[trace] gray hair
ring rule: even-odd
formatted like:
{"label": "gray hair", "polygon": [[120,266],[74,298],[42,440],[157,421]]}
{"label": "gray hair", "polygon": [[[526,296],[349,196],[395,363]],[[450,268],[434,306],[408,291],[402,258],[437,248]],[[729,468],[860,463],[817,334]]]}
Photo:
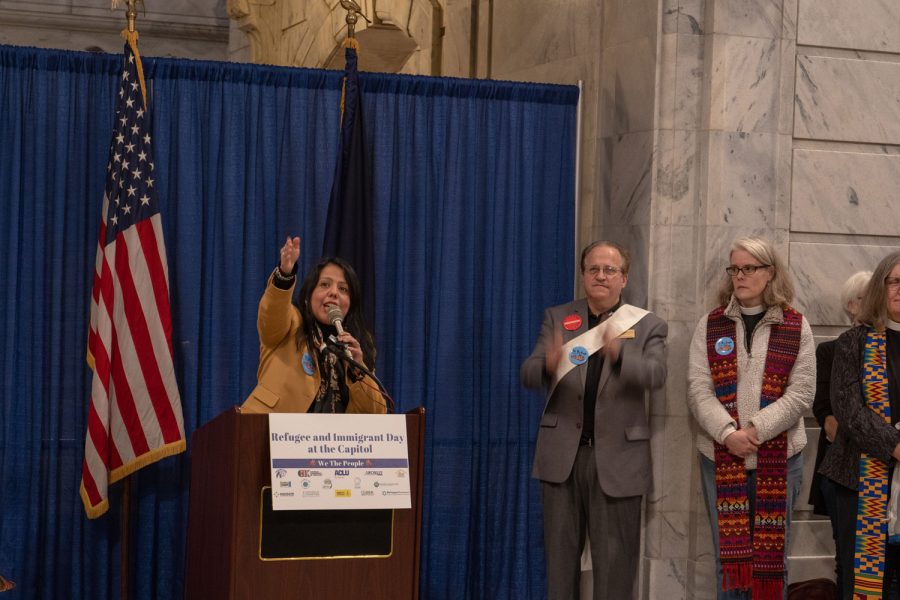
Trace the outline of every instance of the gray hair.
{"label": "gray hair", "polygon": [[859,301],[857,309],[857,314],[861,307],[862,299],[865,289],[872,276],[872,271],[859,271],[850,276],[843,285],[840,295],[841,306],[852,323],[857,317],[849,311],[848,307],[851,301]]}

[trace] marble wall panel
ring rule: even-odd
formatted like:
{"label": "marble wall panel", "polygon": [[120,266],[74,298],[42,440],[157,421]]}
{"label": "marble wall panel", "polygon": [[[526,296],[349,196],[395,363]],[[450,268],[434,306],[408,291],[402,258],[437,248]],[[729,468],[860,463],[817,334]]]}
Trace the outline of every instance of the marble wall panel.
{"label": "marble wall panel", "polygon": [[643,586],[645,591],[643,597],[656,598],[664,598],[668,600],[682,600],[693,597],[686,592],[685,583],[687,577],[688,561],[676,559],[645,559],[642,566],[644,577]]}
{"label": "marble wall panel", "polygon": [[748,235],[764,232],[776,226],[776,207],[778,170],[773,158],[781,141],[777,135],[772,133],[722,132],[709,132],[708,139],[705,191],[706,195],[706,223],[710,225],[723,225],[746,230]]}
{"label": "marble wall panel", "polygon": [[469,76],[471,48],[471,29],[470,25],[471,13],[471,2],[450,1],[446,3],[443,15],[443,23],[445,34],[442,38],[442,56],[441,75],[452,77],[464,77]]}
{"label": "marble wall panel", "polygon": [[694,130],[660,130],[657,134],[654,154],[655,164],[654,194],[652,205],[652,222],[657,225],[691,225],[697,222],[699,211],[698,201],[699,193],[697,184],[700,173],[699,162],[700,147],[698,133]]}
{"label": "marble wall panel", "polygon": [[701,113],[701,104],[703,84],[703,72],[704,41],[702,36],[671,33],[662,35],[660,47],[658,95],[659,99],[657,127],[661,129],[691,129],[698,126]]}
{"label": "marble wall panel", "polygon": [[228,46],[226,52],[226,59],[235,62],[250,62],[251,58],[251,51],[249,38],[240,29],[236,21],[230,19],[229,28]]}
{"label": "marble wall panel", "polygon": [[[669,330],[667,342],[668,352],[668,379],[666,389],[664,410],[667,417],[674,418],[685,418],[684,429],[688,436],[685,441],[687,446],[693,448],[693,434],[691,430],[691,415],[687,400],[687,393],[688,387],[686,374],[688,370],[688,350],[698,319],[676,320],[667,319]],[[682,477],[689,472],[691,465],[680,460],[670,466],[680,465],[676,471],[677,475]],[[687,505],[679,507],[686,509]]]}
{"label": "marble wall panel", "polygon": [[900,105],[897,100],[900,95],[900,63],[827,57],[799,54],[797,60],[794,136],[799,138],[880,144],[900,144]]}
{"label": "marble wall panel", "polygon": [[658,0],[607,0],[602,3],[603,8],[602,31],[601,41],[604,48],[647,37],[656,34],[659,6]]}
{"label": "marble wall panel", "polygon": [[900,235],[900,214],[897,210],[896,190],[900,189],[900,156],[875,153],[850,152],[794,149],[791,218],[792,230],[800,232],[841,233],[892,236]]}
{"label": "marble wall panel", "polygon": [[855,0],[851,2],[844,0],[800,0],[798,20],[798,42],[805,45],[887,52],[900,52],[900,4],[881,0]]}
{"label": "marble wall panel", "polygon": [[[691,491],[690,476],[696,456],[691,416],[676,416],[667,415],[655,417],[664,423],[663,429],[654,433],[654,437],[662,435],[662,444],[654,450],[662,450],[653,454],[654,467],[654,486],[647,498],[648,505],[657,511],[676,514],[690,512]],[[677,543],[679,547],[687,538],[686,523],[680,520],[676,522],[671,519],[666,528],[674,528],[683,534]],[[680,556],[687,556],[687,548],[681,548],[671,547],[671,555]],[[670,372],[670,377],[683,377],[684,373]]]}
{"label": "marble wall panel", "polygon": [[[587,56],[574,56],[569,58],[533,65],[513,71],[497,71],[493,73],[494,78],[514,81],[544,83],[552,83],[570,85],[577,85],[579,80],[584,80],[591,70],[591,58]],[[584,133],[591,133],[587,129]]]}
{"label": "marble wall panel", "polygon": [[783,0],[717,0],[709,3],[708,15],[711,16],[710,29],[717,33],[773,39],[782,38]]}
{"label": "marble wall panel", "polygon": [[794,124],[794,111],[795,79],[797,49],[795,40],[783,39],[780,42],[780,75],[778,85],[776,130],[780,134],[792,136]]}
{"label": "marble wall panel", "polygon": [[900,249],[900,242],[897,246],[815,242],[791,242],[790,247],[790,256],[789,267],[795,283],[797,298],[796,303],[813,326],[847,326],[847,321],[840,304],[839,296],[842,285],[850,275],[863,270],[872,270],[882,258],[891,252]]}
{"label": "marble wall panel", "polygon": [[703,34],[704,14],[704,0],[663,0],[661,28],[662,33],[678,33],[694,35],[699,35]]}
{"label": "marble wall panel", "polygon": [[600,29],[598,3],[585,0],[566,1],[562,0],[543,1],[539,0],[527,0],[520,2],[498,2],[493,4],[492,58],[491,73],[514,72],[531,66],[553,62],[583,54],[596,54],[598,46],[595,33]]}
{"label": "marble wall panel", "polygon": [[644,131],[621,135],[613,141],[610,180],[610,190],[608,218],[611,226],[626,225],[650,225],[652,169],[652,133]]}
{"label": "marble wall panel", "polygon": [[645,37],[604,49],[601,59],[601,121],[600,126],[602,134],[608,136],[638,131],[649,131],[653,128],[655,120],[656,52],[656,37]]}
{"label": "marble wall panel", "polygon": [[649,246],[650,226],[643,226],[611,225],[605,221],[603,226],[595,238],[614,241],[621,244],[627,248],[631,256],[631,264],[628,279],[627,286],[622,295],[624,301],[639,307],[648,307]]}
{"label": "marble wall panel", "polygon": [[709,89],[708,116],[709,128],[715,130],[746,132],[771,132],[777,130],[779,113],[778,106],[783,49],[781,40],[733,35],[714,34],[707,39]]}

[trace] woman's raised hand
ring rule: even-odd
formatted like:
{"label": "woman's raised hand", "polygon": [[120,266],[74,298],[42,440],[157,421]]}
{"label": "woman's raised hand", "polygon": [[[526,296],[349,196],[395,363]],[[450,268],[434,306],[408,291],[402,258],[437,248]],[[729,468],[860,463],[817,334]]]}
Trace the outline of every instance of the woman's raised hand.
{"label": "woman's raised hand", "polygon": [[296,237],[292,238],[288,236],[280,251],[280,258],[279,267],[282,273],[286,276],[293,272],[295,266],[299,258],[300,252],[300,237]]}

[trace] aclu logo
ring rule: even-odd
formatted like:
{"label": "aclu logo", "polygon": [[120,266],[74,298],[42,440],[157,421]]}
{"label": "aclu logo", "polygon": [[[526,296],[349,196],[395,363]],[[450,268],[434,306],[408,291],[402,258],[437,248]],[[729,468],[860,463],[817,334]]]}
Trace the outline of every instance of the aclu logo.
{"label": "aclu logo", "polygon": [[335,469],[334,473],[336,477],[344,477],[349,476],[350,472],[349,469]]}

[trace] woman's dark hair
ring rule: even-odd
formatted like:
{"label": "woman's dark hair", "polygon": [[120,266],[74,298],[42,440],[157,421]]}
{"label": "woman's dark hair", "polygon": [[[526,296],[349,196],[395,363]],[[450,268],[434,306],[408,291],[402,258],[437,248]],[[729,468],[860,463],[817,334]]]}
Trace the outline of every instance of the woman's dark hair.
{"label": "woman's dark hair", "polygon": [[[295,303],[301,315],[302,323],[297,333],[298,348],[312,338],[312,334],[317,322],[309,307],[309,301],[318,282],[322,271],[327,265],[332,264],[342,269],[349,291],[350,307],[343,320],[343,328],[359,341],[366,366],[374,370],[376,355],[376,350],[373,336],[365,318],[364,301],[359,278],[350,264],[342,258],[336,257],[324,257],[308,272],[302,283]],[[312,344],[306,343],[307,347],[312,351]]]}

